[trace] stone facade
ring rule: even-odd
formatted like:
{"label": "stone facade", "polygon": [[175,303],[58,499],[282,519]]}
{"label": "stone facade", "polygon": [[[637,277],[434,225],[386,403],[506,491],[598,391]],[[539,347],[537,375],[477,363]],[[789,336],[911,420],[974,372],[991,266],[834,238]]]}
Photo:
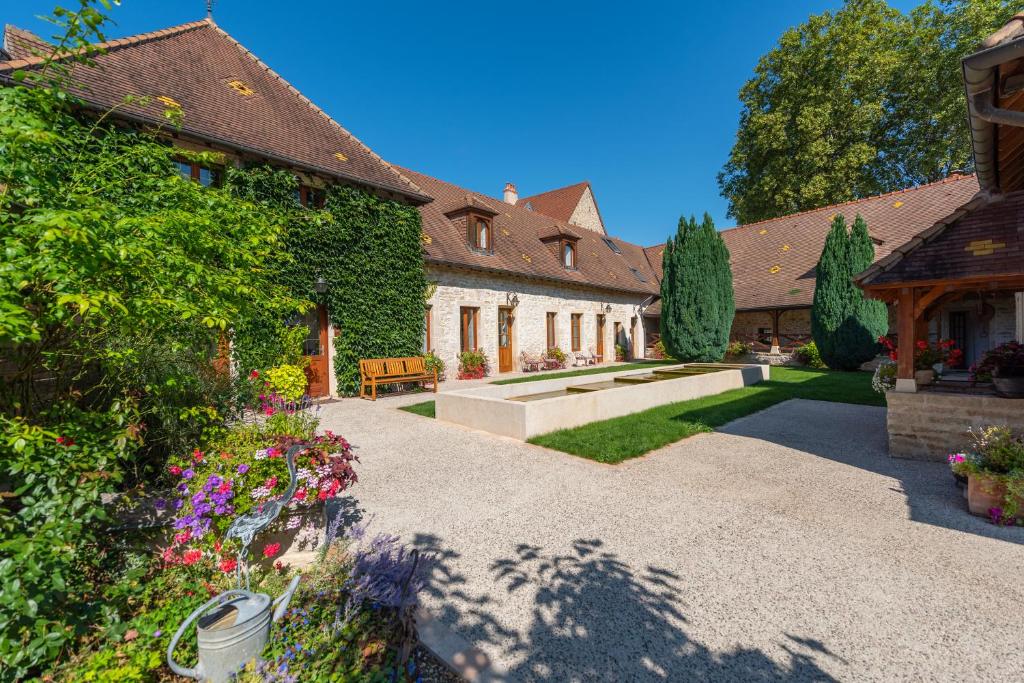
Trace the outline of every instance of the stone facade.
{"label": "stone facade", "polygon": [[[771,344],[772,315],[770,311],[738,311],[735,316],[730,334],[730,339],[749,339],[759,337],[759,330],[767,330],[765,343]],[[786,335],[811,335],[810,307],[809,308],[787,309],[781,313],[779,323],[779,332],[782,337],[783,347],[787,345]]]}
{"label": "stone facade", "polygon": [[887,418],[890,455],[894,457],[944,461],[949,453],[962,450],[969,445],[969,430],[991,425],[1004,425],[1024,433],[1024,399],[1008,399],[990,395],[969,395],[928,390],[915,393],[887,392]]}
{"label": "stone facade", "polygon": [[492,375],[498,373],[497,341],[499,307],[507,306],[511,293],[520,301],[515,309],[512,340],[513,370],[519,371],[519,353],[540,354],[546,350],[546,323],[548,311],[556,314],[555,332],[558,346],[565,352],[571,349],[571,314],[581,314],[581,350],[596,349],[597,314],[605,314],[604,343],[604,361],[614,360],[614,331],[616,322],[622,325],[621,344],[630,349],[630,342],[635,334],[637,354],[642,355],[644,347],[643,328],[636,310],[646,297],[642,294],[614,293],[595,289],[578,288],[496,274],[475,273],[471,271],[428,266],[427,279],[437,284],[436,290],[428,301],[431,333],[430,344],[432,350],[446,363],[448,378],[455,378],[461,346],[461,329],[460,308],[479,308],[479,347],[485,351],[490,362]]}
{"label": "stone facade", "polygon": [[574,225],[588,229],[601,234],[607,234],[596,204],[592,191],[588,185],[582,195],[568,222]]}

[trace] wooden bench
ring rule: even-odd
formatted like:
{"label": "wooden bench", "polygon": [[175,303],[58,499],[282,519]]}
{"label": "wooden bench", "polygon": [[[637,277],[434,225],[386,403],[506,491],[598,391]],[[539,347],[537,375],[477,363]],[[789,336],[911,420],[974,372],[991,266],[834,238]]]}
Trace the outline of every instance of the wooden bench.
{"label": "wooden bench", "polygon": [[361,359],[359,363],[361,379],[360,392],[360,397],[376,400],[377,394],[377,386],[381,384],[388,384],[432,381],[435,394],[438,388],[437,370],[428,371],[425,366],[423,357],[407,357],[400,358]]}

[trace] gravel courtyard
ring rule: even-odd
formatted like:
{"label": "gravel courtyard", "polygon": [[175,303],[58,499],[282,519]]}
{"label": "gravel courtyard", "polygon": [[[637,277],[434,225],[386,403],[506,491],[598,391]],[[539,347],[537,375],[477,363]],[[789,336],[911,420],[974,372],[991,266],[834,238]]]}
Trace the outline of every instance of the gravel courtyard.
{"label": "gravel courtyard", "polygon": [[358,514],[373,519],[373,529],[396,533],[436,557],[425,607],[442,621],[484,651],[509,680],[885,680],[1022,680],[1024,653],[1018,642],[1024,605],[1024,529],[997,528],[967,514],[945,464],[891,460],[886,453],[884,409],[800,400],[785,403],[621,465],[609,466],[395,410],[406,399],[348,400],[325,406],[322,427],[341,433],[357,446],[359,482],[353,490]]}

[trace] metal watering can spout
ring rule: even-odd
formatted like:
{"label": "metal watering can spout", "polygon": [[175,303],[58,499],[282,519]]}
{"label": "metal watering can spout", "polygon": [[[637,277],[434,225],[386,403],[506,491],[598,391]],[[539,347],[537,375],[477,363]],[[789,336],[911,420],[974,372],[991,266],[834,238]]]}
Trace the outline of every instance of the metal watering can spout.
{"label": "metal watering can spout", "polygon": [[273,601],[274,610],[272,619],[273,623],[279,621],[283,616],[299,584],[301,576],[296,574],[289,584],[285,592]]}
{"label": "metal watering can spout", "polygon": [[[214,683],[226,682],[251,660],[258,660],[269,638],[271,623],[279,620],[284,614],[301,578],[295,575],[282,595],[272,601],[268,595],[239,589],[225,591],[193,611],[180,626],[172,638],[167,651],[167,664],[178,675]],[[173,660],[173,653],[182,636],[193,621],[197,621],[198,664],[190,669]]]}

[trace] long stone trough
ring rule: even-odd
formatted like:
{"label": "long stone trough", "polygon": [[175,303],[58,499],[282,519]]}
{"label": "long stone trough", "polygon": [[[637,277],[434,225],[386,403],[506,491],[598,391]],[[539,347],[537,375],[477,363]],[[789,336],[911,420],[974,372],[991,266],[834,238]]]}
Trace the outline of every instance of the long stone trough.
{"label": "long stone trough", "polygon": [[493,385],[439,393],[436,398],[436,419],[522,440],[558,430],[629,414],[666,404],[704,397],[755,384],[768,378],[769,366],[760,365],[705,364],[691,363],[545,380],[501,385]]}

